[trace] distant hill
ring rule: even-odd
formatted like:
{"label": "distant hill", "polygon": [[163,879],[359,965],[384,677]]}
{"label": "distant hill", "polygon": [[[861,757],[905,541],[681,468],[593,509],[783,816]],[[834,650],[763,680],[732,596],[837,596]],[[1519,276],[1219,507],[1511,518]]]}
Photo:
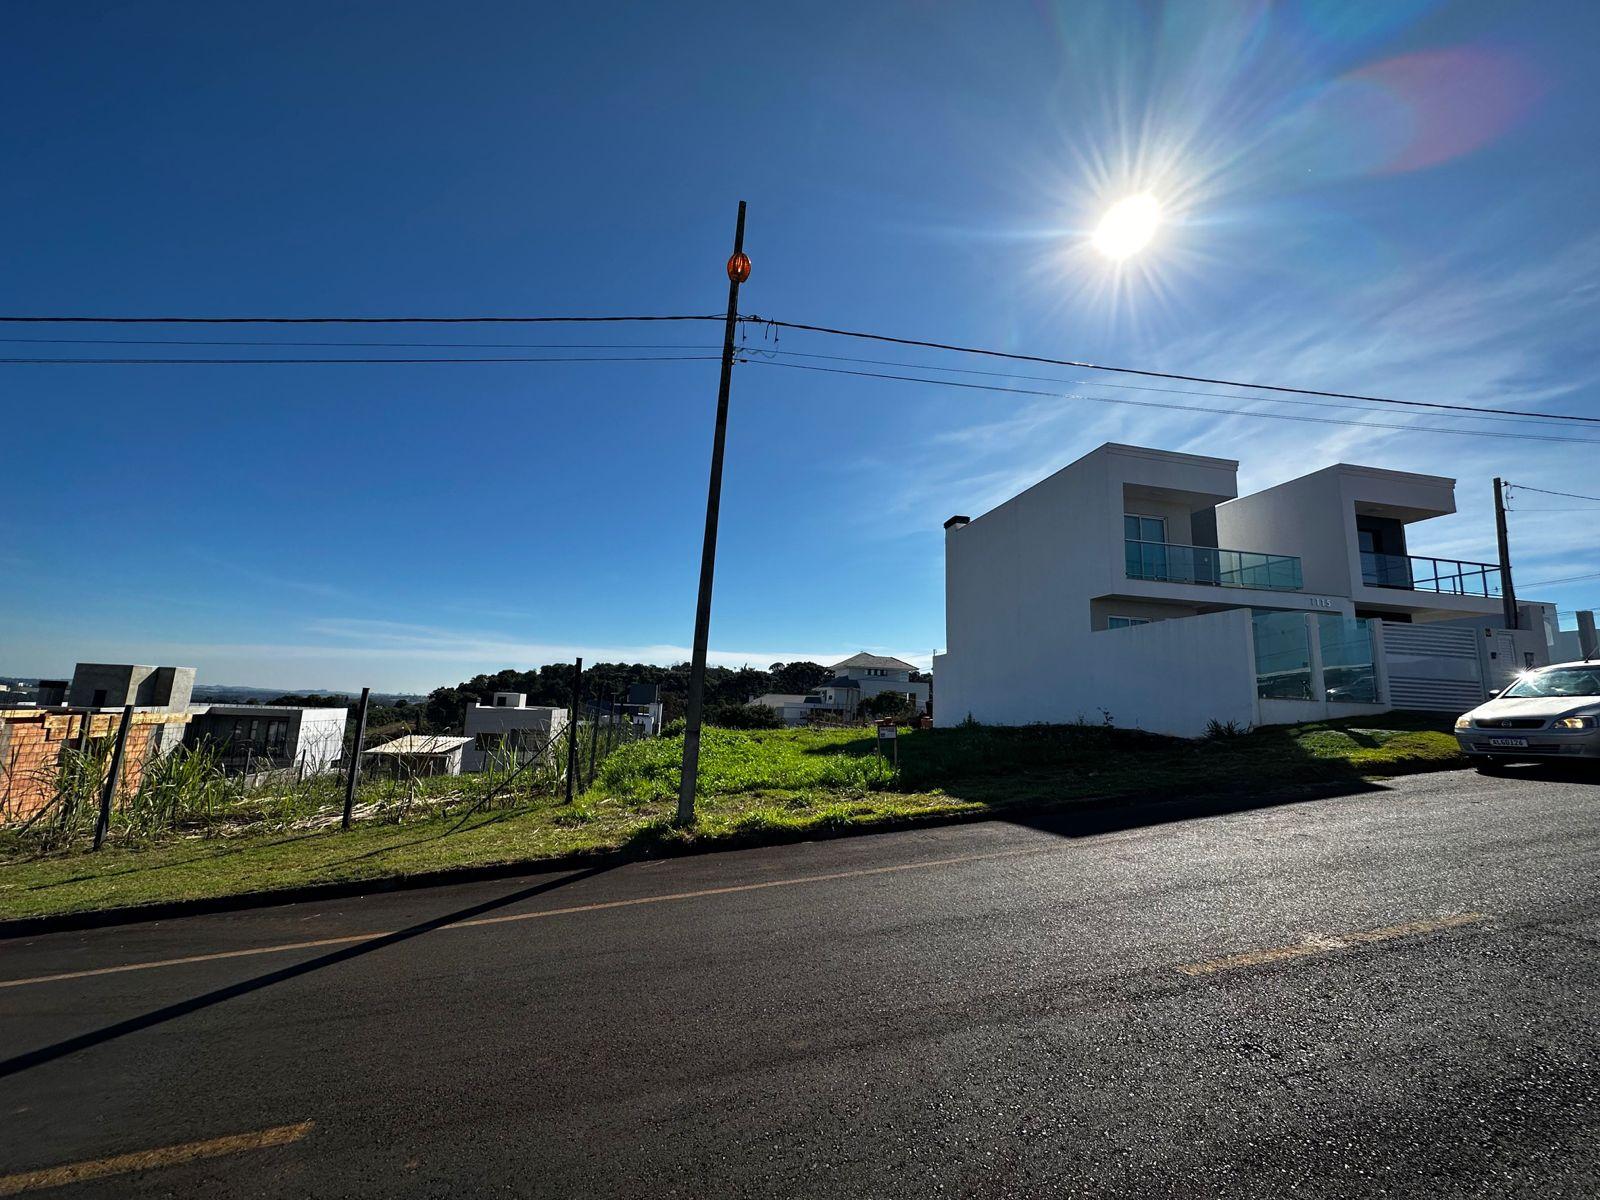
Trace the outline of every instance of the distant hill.
{"label": "distant hill", "polygon": [[[327,689],[300,689],[266,688],[238,685],[198,684],[193,688],[192,699],[194,703],[232,704],[265,703],[287,695],[310,697],[326,697],[332,700],[345,700],[354,705],[360,694]],[[394,705],[402,701],[418,703],[426,699],[422,694],[375,693],[371,696],[374,704]]]}

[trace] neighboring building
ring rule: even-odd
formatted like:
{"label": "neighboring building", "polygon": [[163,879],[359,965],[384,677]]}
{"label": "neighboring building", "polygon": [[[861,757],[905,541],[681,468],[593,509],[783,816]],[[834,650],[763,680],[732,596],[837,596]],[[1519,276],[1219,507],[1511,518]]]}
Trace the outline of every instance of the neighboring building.
{"label": "neighboring building", "polygon": [[[121,708],[127,705],[181,711],[189,707],[195,676],[195,668],[121,664],[77,663],[67,696],[67,703],[72,707],[95,708]],[[47,703],[41,692],[40,704]]]}
{"label": "neighboring building", "polygon": [[1107,443],[976,520],[956,516],[946,523],[946,653],[935,657],[940,726],[968,718],[999,724],[1088,720],[1188,736],[1203,734],[1210,719],[1248,726],[1381,712],[1391,707],[1470,708],[1525,665],[1550,662],[1544,605],[1523,605],[1518,630],[1505,629],[1497,565],[1413,555],[1408,533],[1421,521],[1455,512],[1453,479],[1342,464],[1239,498],[1236,461]]}
{"label": "neighboring building", "polygon": [[385,773],[396,777],[411,776],[460,775],[462,768],[464,750],[474,742],[471,737],[408,734],[363,752],[364,766],[372,768],[375,773]]}
{"label": "neighboring building", "polygon": [[805,695],[769,694],[753,698],[751,703],[774,708],[786,725],[798,725],[817,718],[846,719],[855,717],[862,702],[872,696],[889,690],[904,695],[914,712],[924,711],[929,698],[929,685],[925,682],[914,682],[909,678],[916,669],[914,665],[895,658],[863,652],[828,667],[835,676]]}
{"label": "neighboring building", "polygon": [[291,769],[305,776],[331,770],[342,756],[348,709],[340,707],[302,707],[259,705],[211,705],[196,708],[184,742],[192,748],[208,743],[215,751],[224,770],[231,774]]}
{"label": "neighboring building", "polygon": [[627,700],[623,707],[640,736],[653,736],[660,732],[663,722],[663,706],[659,684],[635,683],[629,685]]}
{"label": "neighboring building", "polygon": [[568,714],[565,709],[548,706],[527,706],[525,694],[503,692],[495,694],[491,705],[473,705],[466,709],[463,734],[473,742],[463,752],[462,770],[481,771],[487,767],[490,755],[513,755],[519,763],[541,752],[568,727]]}
{"label": "neighboring building", "polygon": [[[56,796],[56,772],[65,749],[83,746],[85,741],[104,743],[115,737],[121,721],[120,709],[98,713],[28,705],[14,708],[0,707],[0,822],[26,820]],[[141,708],[133,713],[125,749],[119,791],[125,795],[138,787],[147,761],[179,744],[190,713]]]}

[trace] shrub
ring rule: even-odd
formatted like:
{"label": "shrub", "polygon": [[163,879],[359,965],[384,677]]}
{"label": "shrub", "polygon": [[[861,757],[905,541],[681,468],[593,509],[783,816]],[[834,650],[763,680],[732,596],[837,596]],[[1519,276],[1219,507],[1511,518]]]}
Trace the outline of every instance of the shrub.
{"label": "shrub", "polygon": [[707,713],[706,724],[729,729],[777,729],[783,727],[783,723],[776,710],[765,705],[755,704],[725,704],[714,707]]}

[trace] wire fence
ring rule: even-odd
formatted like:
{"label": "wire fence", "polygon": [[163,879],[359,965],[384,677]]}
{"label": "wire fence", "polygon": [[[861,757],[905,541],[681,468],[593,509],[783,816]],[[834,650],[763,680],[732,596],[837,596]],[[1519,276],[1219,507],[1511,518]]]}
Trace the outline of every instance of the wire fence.
{"label": "wire fence", "polygon": [[[128,845],[163,836],[228,837],[270,829],[312,830],[342,825],[348,796],[351,823],[400,822],[414,817],[571,802],[591,786],[611,753],[659,730],[615,695],[584,699],[576,688],[568,706],[477,707],[495,727],[452,735],[425,732],[420,714],[398,730],[392,723],[365,730],[357,712],[241,706],[217,722],[196,717],[182,741],[144,734],[119,762],[115,750],[122,721],[145,730],[143,715],[38,709],[41,736],[25,755],[20,739],[0,755],[0,850],[28,853],[98,847],[102,840]],[[159,728],[182,730],[182,723],[169,722]]]}

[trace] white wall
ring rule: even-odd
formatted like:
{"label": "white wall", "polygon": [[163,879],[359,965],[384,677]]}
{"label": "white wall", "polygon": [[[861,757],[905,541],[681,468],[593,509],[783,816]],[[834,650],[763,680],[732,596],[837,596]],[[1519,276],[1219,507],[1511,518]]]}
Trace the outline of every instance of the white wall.
{"label": "white wall", "polygon": [[317,773],[330,769],[342,754],[348,711],[343,708],[306,708],[300,710],[296,753],[307,773]]}
{"label": "white wall", "polygon": [[1107,712],[1115,726],[1188,737],[1203,735],[1210,719],[1248,727],[1256,722],[1254,658],[1250,612],[1241,609],[1086,634],[1070,660],[1016,657],[1002,665],[964,658],[953,670],[947,654],[934,661],[940,697],[935,709],[937,725],[954,726],[970,715],[979,722],[995,724],[1102,722]]}
{"label": "white wall", "polygon": [[[544,706],[506,707],[471,705],[465,711],[463,734],[475,738],[480,733],[503,734],[513,730],[535,730],[548,737],[558,736],[568,725],[568,715],[565,709]],[[484,769],[487,755],[473,744],[464,746],[462,764],[466,771],[477,771]]]}

